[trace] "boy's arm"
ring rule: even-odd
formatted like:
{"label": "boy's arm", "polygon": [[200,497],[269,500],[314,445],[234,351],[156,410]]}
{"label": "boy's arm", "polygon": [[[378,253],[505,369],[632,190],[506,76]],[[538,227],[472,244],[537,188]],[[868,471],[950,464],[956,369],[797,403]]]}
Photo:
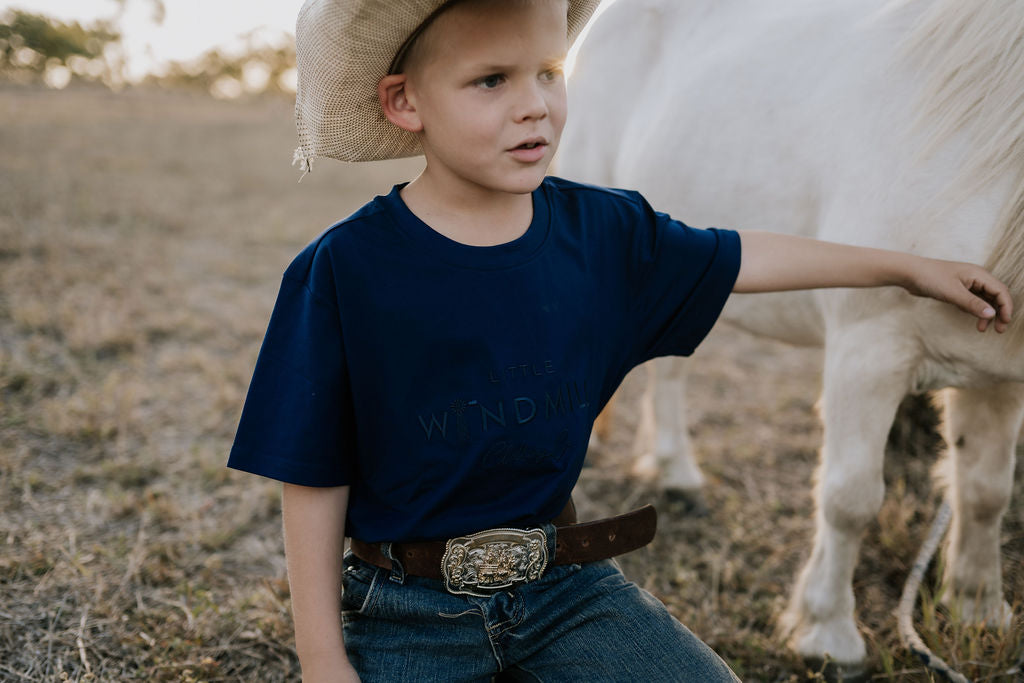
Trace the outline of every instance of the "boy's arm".
{"label": "boy's arm", "polygon": [[282,502],[285,548],[297,650],[302,668],[303,681],[359,681],[358,676],[350,664],[345,651],[340,618],[340,605],[343,545],[349,486],[322,488],[300,486],[286,483],[283,489]]}
{"label": "boy's arm", "polygon": [[776,233],[745,231],[740,233],[742,246],[741,266],[733,291],[742,293],[835,287],[866,287],[897,285],[918,296],[926,296],[950,303],[979,318],[977,328],[984,332],[992,321],[997,332],[1003,332],[1009,324],[1012,312],[1012,301],[1007,287],[981,267],[971,264],[930,259],[906,253],[838,244]]}

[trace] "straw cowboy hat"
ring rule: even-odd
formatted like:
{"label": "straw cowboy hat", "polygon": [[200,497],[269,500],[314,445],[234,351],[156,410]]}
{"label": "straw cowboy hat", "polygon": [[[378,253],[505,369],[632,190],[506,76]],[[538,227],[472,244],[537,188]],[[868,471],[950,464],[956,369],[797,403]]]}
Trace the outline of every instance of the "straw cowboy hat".
{"label": "straw cowboy hat", "polygon": [[[398,55],[422,25],[444,6],[449,0],[306,0],[299,12],[296,28],[296,54],[298,77],[295,114],[300,146],[295,152],[295,160],[308,173],[315,157],[327,157],[345,161],[364,161],[416,156],[422,152],[415,135],[399,128],[385,118],[378,101],[377,85],[391,70]],[[567,19],[569,42],[574,41],[601,0],[569,0]]]}

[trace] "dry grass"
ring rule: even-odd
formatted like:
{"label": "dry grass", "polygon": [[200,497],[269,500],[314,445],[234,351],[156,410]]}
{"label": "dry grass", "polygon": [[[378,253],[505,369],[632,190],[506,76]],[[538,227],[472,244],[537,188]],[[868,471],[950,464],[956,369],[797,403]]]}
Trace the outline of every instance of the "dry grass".
{"label": "dry grass", "polygon": [[[415,170],[416,161],[355,167],[323,163],[299,185],[289,163],[294,142],[289,103],[273,100],[231,104],[180,94],[73,89],[59,93],[12,87],[0,89],[0,422],[0,680],[278,681],[296,679],[279,525],[279,486],[223,467],[281,272],[295,253],[324,227]],[[671,609],[752,681],[806,680],[814,674],[783,651],[772,630],[797,567],[808,549],[811,527],[809,486],[819,434],[812,408],[817,382],[817,355],[758,341],[722,328],[697,355],[692,391],[701,397],[693,426],[710,480],[711,517],[693,520],[663,501],[660,537],[652,547],[622,559],[627,572],[665,600]],[[911,431],[902,444],[912,457],[891,458],[886,470],[891,490],[876,527],[869,531],[856,581],[862,621],[881,680],[929,680],[898,645],[891,609],[935,505],[927,471],[934,459],[920,433]],[[624,479],[625,463],[610,454],[626,450],[639,378],[630,378],[612,439],[585,472],[579,490],[583,514],[602,514],[660,497],[650,486]],[[952,624],[941,609],[925,607],[926,637],[941,654],[981,679],[1013,661],[1021,634],[974,633]],[[1019,487],[1004,528],[1005,573],[1010,600],[1024,601],[1024,514]]]}

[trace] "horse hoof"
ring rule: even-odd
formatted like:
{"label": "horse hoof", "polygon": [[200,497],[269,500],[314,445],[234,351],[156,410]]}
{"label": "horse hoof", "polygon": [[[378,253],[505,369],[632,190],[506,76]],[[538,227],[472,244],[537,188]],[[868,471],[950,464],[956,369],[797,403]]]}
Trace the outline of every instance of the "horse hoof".
{"label": "horse hoof", "polygon": [[830,659],[810,658],[805,658],[804,662],[810,672],[820,674],[823,679],[830,683],[863,683],[871,680],[871,673],[866,666],[862,664],[840,663]]}
{"label": "horse hoof", "polygon": [[710,513],[710,509],[703,491],[699,489],[666,489],[663,493],[671,511],[683,516],[698,517],[707,517]]}

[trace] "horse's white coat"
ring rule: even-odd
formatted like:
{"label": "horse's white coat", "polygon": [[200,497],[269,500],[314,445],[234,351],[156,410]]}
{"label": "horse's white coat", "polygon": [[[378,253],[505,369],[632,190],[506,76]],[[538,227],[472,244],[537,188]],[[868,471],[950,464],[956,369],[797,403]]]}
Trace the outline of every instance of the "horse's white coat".
{"label": "horse's white coat", "polygon": [[[1024,3],[995,0],[905,0],[888,8],[882,0],[619,0],[596,23],[581,50],[570,88],[570,120],[563,138],[557,172],[574,179],[642,190],[653,205],[693,225],[764,229],[992,265],[1020,291],[1024,269],[1024,116],[1024,72]],[[817,531],[812,551],[782,621],[791,645],[801,654],[857,663],[866,653],[856,627],[851,582],[862,533],[883,499],[882,460],[887,431],[904,393],[946,388],[947,481],[954,512],[945,572],[970,619],[1005,618],[1009,613],[1001,592],[998,528],[1009,499],[1015,440],[1024,412],[1024,350],[1020,334],[977,334],[970,316],[893,288],[734,296],[723,317],[748,330],[794,343],[825,346],[822,460],[817,479]],[[660,381],[655,401],[658,426],[642,468],[662,467],[665,485],[691,490],[703,484],[686,435],[681,383]],[[681,376],[680,360],[660,359],[659,378]],[[968,65],[983,76],[957,80],[957,65]],[[1019,54],[992,53],[993,42]],[[942,55],[929,54],[927,44],[941,43]]]}

